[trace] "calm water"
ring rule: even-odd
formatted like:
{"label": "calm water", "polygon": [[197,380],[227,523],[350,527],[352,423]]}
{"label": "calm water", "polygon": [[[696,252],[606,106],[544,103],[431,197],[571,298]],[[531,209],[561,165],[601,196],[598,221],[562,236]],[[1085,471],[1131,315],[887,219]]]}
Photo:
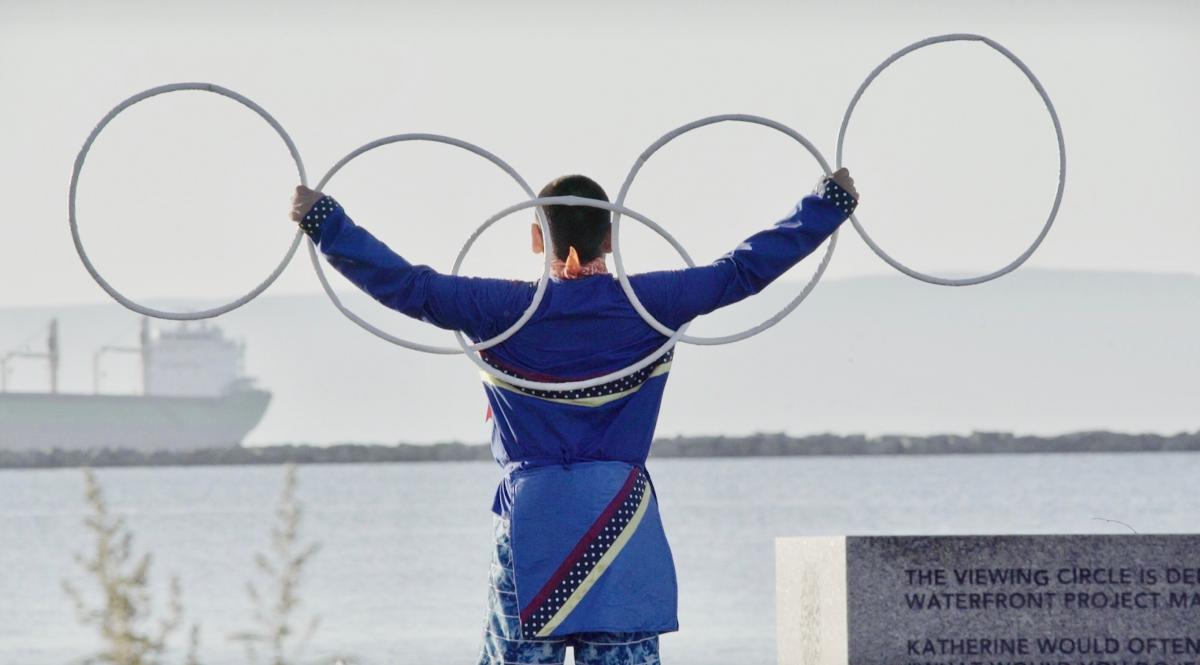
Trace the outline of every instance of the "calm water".
{"label": "calm water", "polygon": [[[773,538],[778,535],[827,534],[1109,533],[1127,529],[1096,518],[1124,521],[1141,532],[1200,532],[1200,454],[1149,454],[863,458],[780,458],[725,460],[652,460],[650,464],[679,571],[681,631],[662,637],[665,663],[764,665],[774,662]],[[478,653],[490,556],[491,496],[500,472],[490,463],[300,466],[299,495],[307,509],[304,535],[323,544],[302,585],[302,615],[320,614],[322,623],[307,655],[323,663],[336,653],[364,664],[473,664]],[[188,620],[202,623],[202,659],[207,663],[244,663],[243,651],[224,636],[250,623],[244,583],[254,575],[253,553],[265,549],[283,473],[280,467],[208,467],[99,470],[112,510],[125,516],[136,534],[135,549],[154,552],[153,576],[162,583],[171,572],[181,577]],[[82,476],[78,470],[0,471],[0,664],[59,665],[85,656],[96,645],[89,629],[79,627],[59,582],[68,578],[92,592],[71,555],[89,544],[83,527]]]}

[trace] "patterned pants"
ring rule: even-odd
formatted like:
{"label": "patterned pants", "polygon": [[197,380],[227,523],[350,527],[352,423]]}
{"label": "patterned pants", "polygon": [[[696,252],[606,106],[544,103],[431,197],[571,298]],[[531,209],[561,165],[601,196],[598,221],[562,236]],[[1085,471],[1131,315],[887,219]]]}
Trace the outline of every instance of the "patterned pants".
{"label": "patterned pants", "polygon": [[658,634],[651,632],[584,632],[553,638],[522,639],[512,566],[510,534],[511,525],[508,519],[494,515],[495,555],[491,565],[487,615],[485,622],[479,665],[509,665],[544,664],[563,665],[567,646],[572,646],[575,665],[656,665],[660,664]]}

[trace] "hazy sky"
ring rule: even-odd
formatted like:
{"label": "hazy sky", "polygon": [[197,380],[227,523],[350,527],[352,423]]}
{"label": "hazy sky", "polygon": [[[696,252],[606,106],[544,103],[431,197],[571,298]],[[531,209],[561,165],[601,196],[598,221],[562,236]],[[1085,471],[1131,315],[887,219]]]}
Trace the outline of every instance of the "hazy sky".
{"label": "hazy sky", "polygon": [[[29,339],[39,346],[44,320],[59,304],[103,303],[116,308],[78,262],[67,228],[65,204],[73,158],[93,125],[118,102],[142,89],[174,81],[212,81],[250,96],[273,113],[297,142],[313,182],[347,151],[386,134],[435,131],[471,140],[505,158],[537,188],[562,172],[584,172],[600,180],[613,196],[637,155],[659,135],[685,122],[715,113],[759,113],[809,135],[830,161],[844,108],[866,73],[889,54],[920,37],[949,32],[988,34],[1025,59],[1057,103],[1068,145],[1068,185],[1059,222],[1028,266],[1055,268],[1200,273],[1200,231],[1190,194],[1200,166],[1200,5],[1193,3],[457,3],[453,11],[442,7],[379,3],[0,2],[0,183],[4,183],[5,233],[0,237],[0,307],[45,306],[0,328],[0,350]],[[864,197],[859,216],[882,244],[920,270],[990,272],[1020,253],[1042,225],[1053,197],[1057,160],[1051,123],[1032,87],[1008,61],[980,44],[937,45],[898,62],[865,95],[851,124],[846,155]],[[118,117],[97,141],[80,186],[80,227],[94,261],[115,285],[137,299],[230,299],[262,279],[281,258],[295,227],[286,217],[295,170],[280,139],[258,117],[228,100],[201,92],[154,98]],[[986,306],[989,319],[1035,332],[985,356],[1041,359],[1033,366],[970,368],[994,386],[961,408],[964,418],[938,425],[1036,430],[1093,426],[1175,428],[1173,405],[1190,362],[1142,358],[1137,339],[1098,323],[1095,340],[1108,340],[1078,366],[1040,384],[1055,395],[1086,395],[1064,383],[1112,366],[1114,353],[1131,366],[1119,383],[1156,371],[1152,409],[1065,407],[1054,422],[1005,400],[1039,368],[1052,373],[1074,354],[1040,347],[1047,315],[988,301],[992,288],[1017,288],[1018,281],[960,291],[916,285],[888,311],[839,295],[854,289],[818,289],[817,297],[778,329],[735,348],[697,350],[697,380],[726,377],[704,394],[715,404],[760,387],[758,377],[732,378],[737,366],[766,367],[778,360],[778,340],[810,339],[809,325],[862,348],[831,358],[819,373],[854,393],[863,384],[890,390],[889,362],[852,366],[904,333],[896,318],[912,318],[913,329],[952,364],[957,345],[972,344],[942,322],[956,321],[962,307]],[[675,232],[701,262],[771,223],[813,187],[818,170],[799,145],[761,126],[717,126],[687,134],[652,158],[635,184],[628,203]],[[524,198],[521,190],[492,164],[442,145],[398,145],[372,152],[342,171],[328,186],[355,219],[413,260],[448,270],[462,241],[485,217]],[[318,435],[309,426],[279,419],[266,423],[257,441],[303,435],[376,439],[401,429],[412,440],[483,439],[482,424],[448,430],[442,412],[422,407],[385,414],[372,405],[357,427]],[[812,389],[801,423],[763,402],[741,425],[688,418],[689,409],[667,409],[661,433],[748,430],[749,423],[810,432],[816,426],[852,432],[874,427],[840,408],[842,392]],[[343,372],[400,374],[378,380],[388,395],[405,395],[405,373],[472,376],[465,361],[395,351],[345,322],[319,342],[339,349],[358,341],[371,360],[348,360]],[[467,262],[467,272],[534,277],[541,265],[526,251],[529,213],[497,225]],[[322,371],[255,341],[247,362],[280,394],[278,416],[323,390]],[[724,334],[756,321],[796,291],[815,261],[808,261],[765,294],[696,323],[691,332]],[[102,342],[133,343],[137,317],[115,323],[111,332],[66,325],[67,371],[86,374],[89,349]],[[1122,310],[1148,330],[1187,335],[1170,316],[1147,321],[1132,303],[1176,296],[1097,287],[1111,296],[1102,308],[1088,297],[1073,311]],[[387,330],[427,343],[453,343],[448,334],[386,310],[364,296],[349,297],[352,307]],[[829,279],[892,273],[847,225]],[[678,265],[668,246],[630,223],[623,236],[631,271]],[[319,291],[303,252],[269,291],[272,296]],[[275,316],[271,325],[329,331],[340,318],[314,299],[311,321]],[[482,409],[477,386],[464,380],[461,392],[444,389],[445,409]],[[273,304],[253,303],[223,323],[236,334],[245,322],[270,318]],[[880,411],[879,430],[925,431],[932,425]],[[839,320],[879,328],[877,339],[837,328]],[[929,396],[947,390],[931,368]],[[1067,292],[1047,293],[1039,302],[1060,302]],[[896,363],[911,359],[913,349],[895,350]],[[42,380],[24,365],[18,380]]]}
{"label": "hazy sky", "polygon": [[[0,2],[0,181],[5,189],[6,231],[0,244],[0,306],[108,301],[83,270],[68,236],[66,197],[73,158],[94,123],[122,98],[157,84],[190,80],[215,82],[248,95],[274,114],[296,140],[313,182],[344,153],[376,137],[403,132],[439,132],[475,141],[508,160],[536,188],[563,172],[583,172],[599,179],[613,195],[642,148],[676,125],[713,113],[763,114],[804,132],[833,161],[838,123],[855,88],[872,67],[904,44],[940,32],[978,32],[1002,42],[1027,61],[1057,103],[1068,145],[1068,186],[1059,222],[1030,266],[1200,273],[1200,233],[1190,196],[1200,163],[1196,108],[1200,90],[1200,6],[1186,2],[656,3],[456,3],[455,9],[404,3]],[[920,270],[990,272],[1021,252],[1043,223],[1054,192],[1057,163],[1050,120],[1032,88],[1009,62],[978,43],[927,48],[887,70],[862,100],[847,136],[847,158],[864,196],[859,216],[882,244]],[[116,286],[135,298],[232,297],[261,280],[282,256],[294,227],[285,216],[296,173],[279,138],[254,114],[215,94],[177,93],[142,103],[114,121],[97,142],[80,183],[80,226],[94,261]],[[761,126],[718,126],[685,136],[655,156],[633,188],[628,203],[674,231],[698,259],[708,261],[783,214],[816,181],[817,165],[799,146]],[[448,269],[461,242],[488,215],[524,197],[514,183],[487,162],[445,146],[405,145],[385,148],[350,165],[326,189],[344,202],[351,215],[412,260]],[[535,275],[540,265],[527,255],[527,213],[495,227],[466,265],[471,274]],[[888,272],[848,225],[829,273],[832,278]],[[624,237],[633,271],[675,264],[669,246],[630,226]],[[301,253],[271,292],[314,292],[318,284]],[[373,310],[368,315],[427,341],[445,338]]]}

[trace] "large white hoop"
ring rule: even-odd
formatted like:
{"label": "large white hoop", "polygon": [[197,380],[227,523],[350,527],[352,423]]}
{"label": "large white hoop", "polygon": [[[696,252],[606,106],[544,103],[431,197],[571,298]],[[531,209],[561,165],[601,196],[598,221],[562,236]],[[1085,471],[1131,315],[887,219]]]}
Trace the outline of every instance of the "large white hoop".
{"label": "large white hoop", "polygon": [[864,92],[879,74],[894,62],[913,51],[939,43],[958,41],[971,41],[982,42],[1003,55],[1021,70],[1037,91],[1050,115],[1056,135],[1059,155],[1059,174],[1057,190],[1050,212],[1041,230],[1031,245],[1013,261],[998,270],[980,276],[963,278],[948,278],[924,273],[908,267],[890,255],[872,239],[854,214],[850,215],[850,220],[859,234],[876,255],[893,267],[906,275],[932,284],[952,286],[964,286],[982,283],[1004,275],[1014,270],[1026,261],[1040,245],[1050,230],[1058,213],[1064,192],[1066,164],[1064,137],[1059,118],[1053,104],[1043,86],[1027,65],[1008,49],[991,39],[980,35],[970,34],[947,34],[927,38],[904,47],[886,59],[871,72],[858,88],[846,110],[838,133],[836,159],[838,167],[842,166],[845,134],[852,114]]}
{"label": "large white hoop", "polygon": [[[467,352],[470,348],[460,330],[454,332],[465,355],[485,373],[506,383],[533,390],[562,391],[574,390],[596,386],[621,378],[645,368],[670,350],[681,337],[689,324],[685,324],[671,334],[660,347],[640,360],[622,369],[585,380],[561,382],[545,382],[523,379],[499,372],[481,359],[477,353]],[[648,218],[619,204],[575,196],[557,196],[531,199],[506,208],[486,220],[468,240],[455,264],[455,274],[463,258],[477,237],[486,229],[501,219],[515,212],[537,206],[554,205],[578,205],[598,208],[625,214],[646,225],[657,232],[675,247],[689,266],[694,266],[694,262],[683,247],[660,226]],[[554,255],[550,234],[544,234],[547,243],[546,256]]]}
{"label": "large white hoop", "polygon": [[[334,174],[359,155],[383,145],[405,141],[431,141],[456,146],[488,159],[512,177],[531,199],[506,209],[489,219],[468,238],[456,258],[452,273],[457,275],[467,253],[482,232],[504,216],[523,209],[552,204],[592,206],[613,211],[613,251],[618,282],[636,311],[651,327],[669,338],[662,347],[650,356],[621,371],[583,381],[556,383],[528,381],[497,373],[474,353],[466,353],[482,370],[512,384],[540,390],[569,390],[597,385],[645,367],[679,341],[702,345],[724,344],[748,338],[776,324],[796,308],[820,281],[836,247],[837,233],[832,234],[817,269],[804,289],[777,314],[757,325],[737,333],[712,338],[685,335],[686,325],[674,331],[652,317],[639,300],[626,273],[619,242],[621,215],[627,215],[645,224],[665,239],[684,257],[690,267],[695,264],[680,243],[659,224],[623,206],[632,183],[649,157],[679,135],[703,126],[730,121],[763,125],[788,135],[807,149],[828,176],[832,170],[817,148],[798,132],[776,121],[753,115],[729,114],[708,117],[688,123],[662,136],[641,154],[626,176],[615,204],[577,197],[553,197],[537,199],[526,181],[502,159],[475,145],[454,138],[431,134],[402,134],[373,141],[351,152],[327,172],[315,189],[321,190]],[[258,296],[278,278],[298,248],[303,231],[297,230],[282,261],[260,284],[230,303],[201,311],[175,312],[146,307],[123,295],[100,274],[84,248],[78,228],[76,199],[78,184],[87,155],[99,134],[120,112],[145,99],[170,92],[192,90],[216,93],[239,103],[261,116],[281,136],[295,164],[302,184],[307,184],[306,172],[294,142],[274,117],[245,96],[212,83],[173,83],[151,88],[127,98],[106,114],[90,133],[75,160],[69,191],[69,224],[75,248],[89,275],[118,303],[140,314],[164,319],[187,320],[210,318],[232,311]],[[1036,251],[1050,230],[1060,208],[1065,187],[1066,158],[1063,132],[1056,110],[1039,80],[1015,54],[990,38],[972,34],[949,34],[926,38],[902,48],[876,67],[860,85],[844,113],[837,140],[837,166],[842,166],[845,136],[853,111],[868,87],[883,70],[908,53],[935,44],[953,41],[980,41],[1003,55],[1021,70],[1041,97],[1055,129],[1059,158],[1058,186],[1049,215],[1035,240],[1021,255],[1001,269],[977,277],[945,278],[913,270],[886,253],[869,235],[854,214],[849,219],[870,248],[887,263],[907,275],[934,284],[958,286],[983,283],[1017,269]],[[458,347],[428,345],[408,341],[378,329],[349,310],[335,294],[323,270],[314,244],[309,242],[309,254],[323,289],[338,309],[359,326],[385,340],[410,349],[439,354],[453,354],[485,350],[510,338],[531,318],[541,302],[548,284],[553,248],[548,247],[542,273],[530,305],[516,323],[495,337],[471,345],[456,331]],[[552,242],[544,213],[538,208],[537,217],[548,245]]]}
{"label": "large white hoop", "polygon": [[[323,270],[314,243],[309,239],[308,250],[313,267],[326,294],[341,313],[363,329],[384,340],[405,348],[428,353],[450,355],[489,348],[506,340],[518,331],[532,316],[541,302],[548,281],[552,255],[547,251],[542,274],[537,284],[533,300],[519,319],[510,327],[493,338],[463,347],[438,346],[409,341],[382,330],[360,317],[344,305],[331,286]],[[506,162],[494,154],[474,144],[451,137],[425,133],[407,133],[383,138],[372,141],[356,149],[337,162],[322,178],[316,188],[320,192],[331,178],[352,160],[369,151],[379,147],[400,142],[421,141],[447,144],[467,151],[487,159],[509,175],[532,200],[535,195],[525,179]],[[454,265],[453,274],[457,274],[468,248],[489,223],[475,232],[460,251]],[[536,212],[544,238],[550,238],[547,222],[540,210]]]}
{"label": "large white hoop", "polygon": [[125,296],[105,280],[91,261],[84,248],[78,228],[76,206],[77,185],[85,160],[95,140],[111,120],[131,106],[152,97],[170,92],[192,90],[216,93],[233,100],[252,110],[265,120],[284,141],[295,164],[302,184],[306,184],[306,173],[300,156],[292,139],[274,117],[253,101],[229,89],[210,83],[174,83],[155,87],[136,94],[123,101],[107,113],[94,128],[87,138],[75,160],[70,184],[68,206],[70,231],[77,252],[87,271],[100,287],[119,303],[132,311],[156,318],[174,320],[194,320],[215,317],[240,307],[259,295],[277,279],[290,261],[299,245],[303,231],[297,230],[283,259],[267,278],[248,292],[230,303],[197,312],[175,312],[157,309],[142,305]]}
{"label": "large white hoop", "polygon": [[[639,156],[625,178],[616,201],[619,206],[623,206],[630,186],[647,160],[662,147],[679,136],[694,129],[721,122],[742,122],[761,125],[774,129],[790,137],[802,145],[815,158],[827,176],[830,172],[829,165],[817,148],[805,137],[789,127],[770,119],[758,116],[742,114],[727,114],[707,117],[688,123],[669,132],[658,139]],[[718,345],[743,340],[759,333],[776,324],[793,311],[811,292],[820,280],[826,269],[836,246],[837,236],[836,230],[829,238],[826,250],[813,276],[798,295],[776,314],[761,323],[740,332],[722,336],[710,337],[680,335],[678,341],[699,345]],[[619,239],[620,211],[615,214],[612,224],[612,240],[615,271],[622,288],[633,307],[646,323],[662,334],[674,337],[676,332],[655,319],[645,308],[632,288],[621,256]],[[678,248],[678,242],[663,230],[655,229]]]}

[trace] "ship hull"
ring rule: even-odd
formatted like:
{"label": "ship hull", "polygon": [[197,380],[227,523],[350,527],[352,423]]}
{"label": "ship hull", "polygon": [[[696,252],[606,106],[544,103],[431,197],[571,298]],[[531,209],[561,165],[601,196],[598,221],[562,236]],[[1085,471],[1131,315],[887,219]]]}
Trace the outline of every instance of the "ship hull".
{"label": "ship hull", "polygon": [[237,391],[218,397],[188,397],[30,393],[0,393],[0,450],[125,448],[140,450],[182,450],[238,446],[249,431],[259,423],[271,399],[270,392],[251,389]]}

